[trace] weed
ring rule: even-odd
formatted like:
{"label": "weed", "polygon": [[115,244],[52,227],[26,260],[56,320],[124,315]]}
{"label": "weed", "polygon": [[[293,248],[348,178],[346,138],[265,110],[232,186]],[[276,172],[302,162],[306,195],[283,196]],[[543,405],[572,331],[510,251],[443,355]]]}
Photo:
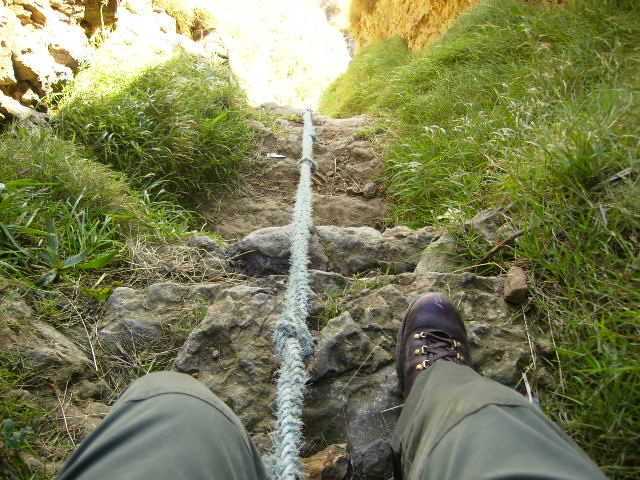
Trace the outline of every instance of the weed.
{"label": "weed", "polygon": [[323,296],[324,308],[323,312],[317,316],[317,330],[322,329],[330,320],[339,316],[345,311],[343,303],[344,301],[345,291],[332,291],[328,292],[324,292]]}
{"label": "weed", "polygon": [[370,128],[358,130],[354,136],[356,140],[372,140],[381,135],[385,133],[385,129],[379,126],[375,126]]}

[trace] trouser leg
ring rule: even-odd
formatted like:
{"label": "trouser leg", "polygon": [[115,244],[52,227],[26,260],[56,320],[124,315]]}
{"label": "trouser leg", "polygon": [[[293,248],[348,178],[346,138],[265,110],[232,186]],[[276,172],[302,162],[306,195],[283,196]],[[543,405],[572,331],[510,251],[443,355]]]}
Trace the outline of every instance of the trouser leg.
{"label": "trouser leg", "polygon": [[438,362],[419,375],[404,406],[393,436],[394,470],[396,478],[407,480],[447,480],[548,479],[585,480],[606,478],[588,456],[537,408],[515,391],[479,375],[470,368],[448,362]]}
{"label": "trouser leg", "polygon": [[132,479],[175,480],[179,479],[200,480],[245,480],[266,479],[267,475],[257,450],[235,414],[218,398],[202,384],[188,375],[172,372],[161,372],[148,375],[135,381],[118,400],[109,414],[98,427],[78,448],[61,471],[58,480],[81,479],[114,479],[123,480]]}

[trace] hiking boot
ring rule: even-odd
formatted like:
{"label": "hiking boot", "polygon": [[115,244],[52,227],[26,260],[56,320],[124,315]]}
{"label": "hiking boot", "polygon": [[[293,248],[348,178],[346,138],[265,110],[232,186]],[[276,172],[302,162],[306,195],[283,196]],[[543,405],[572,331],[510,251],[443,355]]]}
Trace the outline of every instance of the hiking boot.
{"label": "hiking boot", "polygon": [[449,361],[463,365],[471,366],[471,359],[465,327],[459,311],[446,295],[438,293],[428,293],[415,300],[409,307],[405,315],[398,336],[397,374],[406,399],[418,374],[438,361]]}

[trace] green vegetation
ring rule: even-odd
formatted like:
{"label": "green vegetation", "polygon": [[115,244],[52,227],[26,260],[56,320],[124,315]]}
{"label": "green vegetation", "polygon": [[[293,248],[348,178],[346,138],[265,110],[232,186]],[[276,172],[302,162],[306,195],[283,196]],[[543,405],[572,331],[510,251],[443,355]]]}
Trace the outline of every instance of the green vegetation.
{"label": "green vegetation", "polygon": [[399,37],[393,37],[367,46],[353,59],[347,72],[334,81],[323,95],[319,108],[322,113],[337,117],[348,117],[362,112],[371,102],[370,96],[375,95],[383,86],[382,82],[385,74],[407,62],[410,57],[410,53],[405,40]]}
{"label": "green vegetation", "polygon": [[215,21],[210,9],[204,0],[154,0],[153,4],[163,9],[169,15],[176,19],[177,32],[183,34],[197,40],[203,37],[206,30],[214,25]]}
{"label": "green vegetation", "polygon": [[[533,273],[538,332],[554,339],[559,362],[551,366],[557,373],[557,384],[543,394],[543,406],[609,473],[616,478],[636,478],[640,471],[640,293],[640,186],[638,182],[640,145],[640,52],[636,46],[640,33],[640,13],[634,1],[616,0],[571,1],[558,4],[509,0],[492,0],[464,15],[442,41],[374,80],[352,68],[324,98],[323,111],[344,114],[371,112],[393,123],[398,134],[388,149],[386,178],[395,200],[396,219],[417,227],[427,224],[458,225],[483,208],[514,203],[516,212],[511,227],[526,233],[495,262],[520,264]],[[332,96],[347,83],[362,89],[353,95],[355,109],[341,110],[343,100]],[[468,259],[482,258],[491,246],[469,241]]]}
{"label": "green vegetation", "polygon": [[71,283],[81,270],[97,269],[107,266],[123,248],[126,238],[132,235],[153,233],[162,239],[182,234],[191,224],[191,213],[149,190],[140,192],[133,189],[122,175],[95,161],[85,157],[75,145],[57,137],[50,131],[28,134],[25,130],[12,129],[0,135],[0,176],[5,182],[0,192],[0,273],[31,284],[50,285],[62,272]]}
{"label": "green vegetation", "polygon": [[[101,301],[105,301],[116,286],[144,283],[147,273],[126,268],[138,252],[183,236],[197,228],[197,214],[189,209],[205,192],[234,183],[237,167],[249,148],[248,109],[227,70],[200,62],[185,53],[163,62],[127,58],[126,66],[106,53],[95,65],[80,73],[55,104],[53,128],[30,131],[12,125],[0,134],[0,297],[0,329],[30,328],[29,321],[12,321],[11,306],[11,297],[28,303],[38,320],[71,327],[79,321],[86,332]],[[0,425],[7,427],[0,431],[0,477],[5,478],[44,478],[48,475],[32,473],[19,454],[32,452],[47,462],[57,462],[68,457],[77,435],[58,423],[58,415],[15,397],[18,390],[40,388],[46,379],[44,372],[32,372],[26,359],[0,354]],[[123,389],[132,377],[148,371],[169,368],[177,347],[168,348],[166,343],[158,354],[141,348],[131,360],[112,357],[96,359],[115,395]]]}
{"label": "green vegetation", "polygon": [[247,153],[250,139],[246,109],[241,93],[226,69],[198,61],[196,57],[183,53],[163,63],[130,70],[129,65],[112,59],[105,59],[92,68],[80,73],[58,105],[60,112],[56,119],[57,131],[81,143],[101,162],[125,173],[130,182],[138,188],[144,188],[153,182],[163,181],[163,188],[174,193],[183,201],[198,193],[205,193],[212,187],[230,185],[235,181],[238,163]]}
{"label": "green vegetation", "polygon": [[19,455],[20,452],[32,452],[39,442],[38,438],[52,440],[51,435],[59,435],[59,430],[50,426],[44,419],[46,415],[51,413],[21,398],[12,398],[9,394],[13,389],[31,387],[36,380],[36,373],[26,365],[25,359],[15,357],[0,353],[0,477],[15,480],[43,478],[38,474],[33,474]]}

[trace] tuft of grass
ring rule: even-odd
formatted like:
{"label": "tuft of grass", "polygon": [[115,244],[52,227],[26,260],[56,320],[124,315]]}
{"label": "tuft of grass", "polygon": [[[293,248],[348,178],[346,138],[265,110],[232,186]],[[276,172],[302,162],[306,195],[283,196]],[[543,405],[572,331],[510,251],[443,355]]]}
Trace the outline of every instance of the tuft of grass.
{"label": "tuft of grass", "polygon": [[211,10],[203,0],[154,0],[153,4],[159,7],[176,20],[176,24],[177,32],[190,37],[195,40],[203,38],[207,31],[212,29],[215,24],[215,19]]}
{"label": "tuft of grass", "polygon": [[103,163],[126,174],[129,180],[135,187],[143,189],[155,182],[162,181],[164,190],[174,193],[182,202],[211,188],[231,185],[236,180],[238,163],[245,157],[249,148],[250,132],[247,123],[248,112],[242,94],[226,68],[215,66],[186,53],[179,53],[170,60],[131,69],[123,62],[107,58],[79,74],[60,101],[58,114],[55,120],[57,130],[69,138],[75,138]]}
{"label": "tuft of grass", "polygon": [[143,206],[138,194],[130,186],[123,175],[89,158],[81,152],[73,142],[69,142],[57,137],[49,130],[34,132],[18,129],[11,129],[0,136],[0,178],[5,182],[27,179],[48,185],[51,201],[63,201],[69,199],[79,199],[79,206],[89,208],[95,211],[121,218],[139,218],[143,213]]}
{"label": "tuft of grass", "polygon": [[[386,179],[395,202],[395,218],[412,226],[461,222],[486,207],[514,204],[513,228],[526,232],[489,267],[497,271],[504,268],[503,262],[521,264],[531,270],[539,330],[554,339],[558,356],[556,387],[543,394],[544,407],[613,478],[636,478],[640,472],[640,294],[640,101],[640,52],[636,46],[640,33],[640,12],[632,0],[591,0],[556,3],[492,0],[465,14],[440,42],[378,78],[363,82],[355,97],[366,100],[349,113],[371,112],[395,124],[397,136],[388,149]],[[478,249],[488,250],[471,239],[467,244],[469,263],[483,256]]]}
{"label": "tuft of grass", "polygon": [[381,80],[382,76],[408,61],[411,55],[405,40],[397,36],[366,46],[352,61],[347,71],[335,80],[323,94],[319,103],[319,111],[324,114],[336,117],[344,118],[363,112],[377,94],[382,85]]}
{"label": "tuft of grass", "polygon": [[58,138],[49,130],[28,134],[25,130],[11,129],[0,135],[0,177],[5,182],[0,189],[0,272],[9,277],[32,284],[50,285],[59,277],[72,283],[85,271],[101,269],[109,264],[119,252],[124,254],[126,239],[140,235],[152,235],[164,239],[181,236],[194,225],[193,215],[170,199],[162,190],[162,184],[151,185],[141,192],[133,189],[123,175],[88,157],[71,142]]}

